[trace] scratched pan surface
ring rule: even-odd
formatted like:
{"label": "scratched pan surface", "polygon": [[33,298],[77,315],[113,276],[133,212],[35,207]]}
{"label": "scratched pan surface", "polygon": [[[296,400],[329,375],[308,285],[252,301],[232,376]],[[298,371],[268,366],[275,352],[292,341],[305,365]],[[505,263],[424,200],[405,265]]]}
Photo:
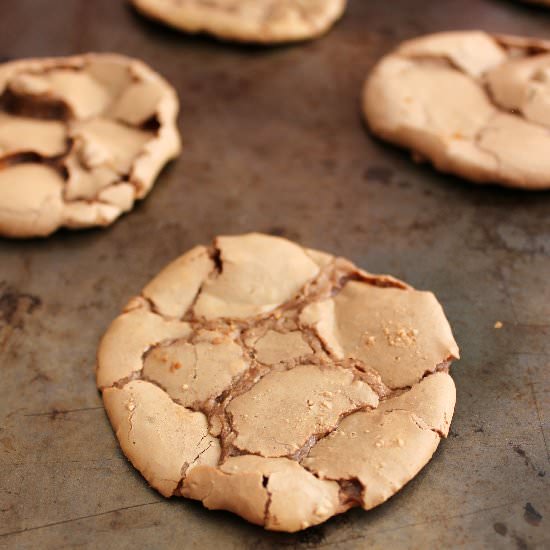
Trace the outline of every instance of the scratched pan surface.
{"label": "scratched pan surface", "polygon": [[[375,60],[403,39],[442,29],[483,27],[494,31],[549,36],[550,13],[503,0],[448,0],[352,1],[347,16],[326,38],[308,44],[272,49],[234,47],[203,38],[189,38],[139,18],[123,1],[105,0],[4,0],[0,25],[0,55],[8,58],[89,51],[118,51],[145,59],[174,83],[181,94],[185,153],[165,171],[148,199],[109,229],[57,234],[48,240],[23,242],[0,240],[0,547],[13,548],[287,548],[544,548],[550,544],[549,460],[550,416],[550,193],[529,194],[495,188],[477,188],[410,162],[407,154],[374,141],[364,131],[358,110],[358,89]],[[424,471],[392,500],[370,513],[356,510],[300,534],[269,534],[227,513],[206,511],[196,502],[162,499],[122,457],[94,385],[94,353],[101,334],[123,304],[167,262],[196,243],[205,242],[218,233],[238,233],[252,230],[271,232],[348,257],[372,271],[392,273],[421,288],[434,289],[445,307],[464,355],[453,371],[458,389],[458,401],[452,432]]]}

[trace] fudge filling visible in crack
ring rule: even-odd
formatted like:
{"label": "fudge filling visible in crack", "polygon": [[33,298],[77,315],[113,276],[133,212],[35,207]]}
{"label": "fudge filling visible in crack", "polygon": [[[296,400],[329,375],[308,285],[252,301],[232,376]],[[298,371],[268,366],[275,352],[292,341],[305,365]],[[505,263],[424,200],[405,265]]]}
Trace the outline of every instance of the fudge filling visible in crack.
{"label": "fudge filling visible in crack", "polygon": [[366,119],[373,133],[388,141],[411,150],[415,159],[430,161],[437,169],[463,177],[474,182],[499,184],[512,187],[537,190],[550,188],[550,45],[550,41],[510,36],[496,36],[478,31],[458,31],[429,35],[405,42],[379,62],[367,79],[363,94],[363,107]]}
{"label": "fudge filling visible in crack", "polygon": [[140,61],[115,54],[89,54],[64,58],[27,59],[0,64],[0,235],[15,237],[46,236],[61,227],[77,228],[108,225],[150,191],[158,174],[167,161],[179,154],[180,141],[176,126],[178,103],[176,93],[165,80]]}
{"label": "fudge filling visible in crack", "polygon": [[221,39],[268,44],[304,40],[317,37],[325,33],[342,16],[348,0],[132,0],[133,5],[145,15],[186,32],[195,33],[205,32]]}
{"label": "fudge filling visible in crack", "polygon": [[198,246],[171,263],[133,299],[104,335],[98,351],[97,381],[108,414],[124,453],[152,486],[166,496],[184,496],[202,501],[207,508],[231,510],[252,522],[273,530],[296,531],[314,525],[357,505],[369,509],[385,501],[411,479],[429,461],[441,438],[447,435],[455,404],[455,386],[447,370],[459,352],[441,307],[432,293],[419,291],[392,277],[367,273],[346,260],[300,246],[284,239],[260,234],[216,237],[211,247]]}

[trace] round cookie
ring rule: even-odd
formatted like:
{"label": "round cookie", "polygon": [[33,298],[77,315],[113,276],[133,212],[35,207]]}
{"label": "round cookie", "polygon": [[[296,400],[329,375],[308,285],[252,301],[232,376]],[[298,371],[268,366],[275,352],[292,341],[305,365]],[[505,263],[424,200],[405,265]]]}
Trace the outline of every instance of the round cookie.
{"label": "round cookie", "polygon": [[342,16],[348,0],[131,0],[134,6],[145,15],[174,27],[190,33],[207,33],[222,39],[265,44],[297,41],[315,38],[325,33]]}
{"label": "round cookie", "polygon": [[363,106],[366,119],[373,133],[385,140],[413,151],[416,158],[429,160],[437,169],[480,183],[493,183],[513,187],[537,190],[550,188],[550,41],[508,36],[495,36],[478,31],[436,33],[405,42],[379,62],[367,80],[363,93]]}
{"label": "round cookie", "polygon": [[0,235],[15,237],[46,236],[61,227],[78,228],[108,225],[133,206],[135,200],[143,198],[151,189],[158,174],[167,161],[175,157],[180,151],[180,140],[176,125],[178,101],[175,91],[164,79],[140,61],[115,54],[89,54],[75,57],[18,60],[0,65]]}
{"label": "round cookie", "polygon": [[210,247],[198,246],[168,265],[127,306],[105,333],[98,350],[97,379],[107,413],[125,454],[151,485],[167,497],[175,495],[201,500],[209,509],[226,509],[270,530],[296,531],[321,522],[352,507],[372,508],[388,499],[420,471],[448,432],[455,404],[455,387],[447,369],[459,352],[441,307],[432,293],[418,291],[389,276],[368,274],[346,260],[301,247],[285,239],[259,234],[218,237]]}

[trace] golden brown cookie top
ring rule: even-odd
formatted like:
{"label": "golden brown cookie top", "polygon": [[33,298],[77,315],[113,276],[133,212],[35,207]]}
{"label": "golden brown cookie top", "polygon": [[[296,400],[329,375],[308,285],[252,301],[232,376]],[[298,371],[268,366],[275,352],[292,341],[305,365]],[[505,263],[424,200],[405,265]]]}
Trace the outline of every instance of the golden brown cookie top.
{"label": "golden brown cookie top", "polygon": [[167,82],[140,61],[115,54],[88,54],[80,56],[61,58],[28,59],[0,64],[0,234],[18,237],[44,236],[63,226],[75,228],[109,224],[121,214],[131,208],[135,199],[144,197],[151,188],[161,167],[179,152],[180,144],[175,122],[178,108],[177,96]]}
{"label": "golden brown cookie top", "polygon": [[427,159],[442,171],[456,174],[476,182],[493,183],[528,189],[550,188],[550,159],[546,152],[550,145],[550,42],[536,39],[506,36],[495,36],[479,31],[456,31],[425,36],[405,42],[379,62],[367,80],[363,96],[364,114],[372,131],[382,138],[412,150],[417,157]]}
{"label": "golden brown cookie top", "polygon": [[228,509],[270,529],[295,531],[322,521],[355,505],[370,508],[387,499],[418,472],[431,456],[441,437],[447,434],[454,407],[454,384],[447,372],[450,361],[458,356],[458,349],[440,305],[431,293],[418,291],[391,277],[368,274],[345,260],[305,248],[284,239],[258,234],[218,237],[210,247],[196,247],[166,267],[110,326],[99,347],[97,378],[107,410],[124,452],[152,485],[165,495],[181,495],[202,500],[207,507]]}
{"label": "golden brown cookie top", "polygon": [[190,33],[204,32],[223,39],[267,44],[303,40],[313,38],[325,33],[344,12],[348,0],[131,0],[134,6],[143,14]]}

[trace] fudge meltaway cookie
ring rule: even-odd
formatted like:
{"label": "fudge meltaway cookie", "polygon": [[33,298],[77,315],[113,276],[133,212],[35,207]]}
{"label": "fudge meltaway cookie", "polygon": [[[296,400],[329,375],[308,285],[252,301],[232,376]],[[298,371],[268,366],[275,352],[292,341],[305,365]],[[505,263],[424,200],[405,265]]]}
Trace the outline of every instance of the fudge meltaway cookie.
{"label": "fudge meltaway cookie", "polygon": [[413,151],[417,159],[427,159],[439,170],[458,175],[475,182],[490,183],[535,190],[550,188],[550,56],[550,41],[508,36],[493,36],[477,30],[429,35],[406,42],[380,61],[367,80],[363,95],[364,112],[370,129],[381,138]]}
{"label": "fudge meltaway cookie", "polygon": [[134,6],[145,15],[174,27],[190,33],[207,33],[222,39],[267,44],[305,40],[317,37],[325,33],[342,16],[348,0],[131,0]]}
{"label": "fudge meltaway cookie", "polygon": [[150,484],[167,497],[175,495],[201,500],[209,509],[226,509],[270,530],[297,531],[322,522],[353,507],[372,508],[388,499],[420,471],[448,432],[455,404],[455,386],[447,370],[459,352],[442,308],[432,293],[419,291],[392,277],[367,273],[346,260],[300,246],[281,238],[257,234],[217,237],[210,247],[198,246],[168,265],[126,307],[105,333],[98,351],[97,380],[109,418],[124,453]]}
{"label": "fudge meltaway cookie", "polygon": [[0,65],[0,235],[19,237],[46,236],[61,227],[77,228],[108,225],[150,191],[161,168],[180,151],[180,140],[176,125],[178,101],[175,91],[164,79],[140,61],[115,54],[88,54],[74,57],[17,60]]}

